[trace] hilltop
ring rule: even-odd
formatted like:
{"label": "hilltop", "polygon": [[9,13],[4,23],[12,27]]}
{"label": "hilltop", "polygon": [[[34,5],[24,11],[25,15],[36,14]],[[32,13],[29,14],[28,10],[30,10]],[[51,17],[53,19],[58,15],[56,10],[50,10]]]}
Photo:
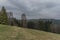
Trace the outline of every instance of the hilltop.
{"label": "hilltop", "polygon": [[2,25],[0,25],[0,40],[60,40],[60,35],[59,34],[55,34],[47,32],[36,30],[32,29],[22,28],[14,26]]}

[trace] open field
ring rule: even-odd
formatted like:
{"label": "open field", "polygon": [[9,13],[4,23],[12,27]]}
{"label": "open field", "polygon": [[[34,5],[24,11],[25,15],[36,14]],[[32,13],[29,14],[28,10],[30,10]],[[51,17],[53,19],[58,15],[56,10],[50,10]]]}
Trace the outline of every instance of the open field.
{"label": "open field", "polygon": [[21,28],[14,26],[1,25],[0,26],[0,40],[60,40],[60,35],[58,34],[56,34],[45,32],[37,30],[29,29],[25,28]]}

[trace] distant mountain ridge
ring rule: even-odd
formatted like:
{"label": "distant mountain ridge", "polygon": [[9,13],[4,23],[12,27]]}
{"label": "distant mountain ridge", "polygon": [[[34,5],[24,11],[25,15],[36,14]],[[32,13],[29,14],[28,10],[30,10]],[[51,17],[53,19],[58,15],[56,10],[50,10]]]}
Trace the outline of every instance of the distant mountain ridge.
{"label": "distant mountain ridge", "polygon": [[30,19],[27,21],[32,21],[36,22],[40,20],[44,21],[48,21],[48,20],[53,22],[55,24],[60,24],[60,20],[58,19]]}

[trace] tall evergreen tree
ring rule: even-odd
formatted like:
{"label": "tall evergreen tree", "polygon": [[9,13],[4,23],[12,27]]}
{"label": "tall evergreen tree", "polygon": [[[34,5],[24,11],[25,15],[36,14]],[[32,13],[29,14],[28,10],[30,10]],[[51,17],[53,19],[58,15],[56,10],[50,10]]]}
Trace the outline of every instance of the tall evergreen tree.
{"label": "tall evergreen tree", "polygon": [[38,28],[41,30],[51,32],[51,26],[52,22],[48,20],[49,21],[39,21],[38,24]]}
{"label": "tall evergreen tree", "polygon": [[32,21],[30,21],[27,23],[28,27],[29,28],[30,28],[34,29],[35,25],[36,24]]}
{"label": "tall evergreen tree", "polygon": [[8,19],[6,10],[4,6],[3,6],[0,13],[0,24],[8,24]]}

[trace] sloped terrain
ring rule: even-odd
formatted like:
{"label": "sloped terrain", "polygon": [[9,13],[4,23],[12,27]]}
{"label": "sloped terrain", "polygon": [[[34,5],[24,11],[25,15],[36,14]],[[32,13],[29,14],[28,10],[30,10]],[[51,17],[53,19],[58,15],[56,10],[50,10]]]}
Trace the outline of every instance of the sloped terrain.
{"label": "sloped terrain", "polygon": [[32,29],[22,28],[14,26],[1,25],[0,26],[0,40],[60,40],[60,35],[59,34],[55,34],[46,32],[41,31]]}

